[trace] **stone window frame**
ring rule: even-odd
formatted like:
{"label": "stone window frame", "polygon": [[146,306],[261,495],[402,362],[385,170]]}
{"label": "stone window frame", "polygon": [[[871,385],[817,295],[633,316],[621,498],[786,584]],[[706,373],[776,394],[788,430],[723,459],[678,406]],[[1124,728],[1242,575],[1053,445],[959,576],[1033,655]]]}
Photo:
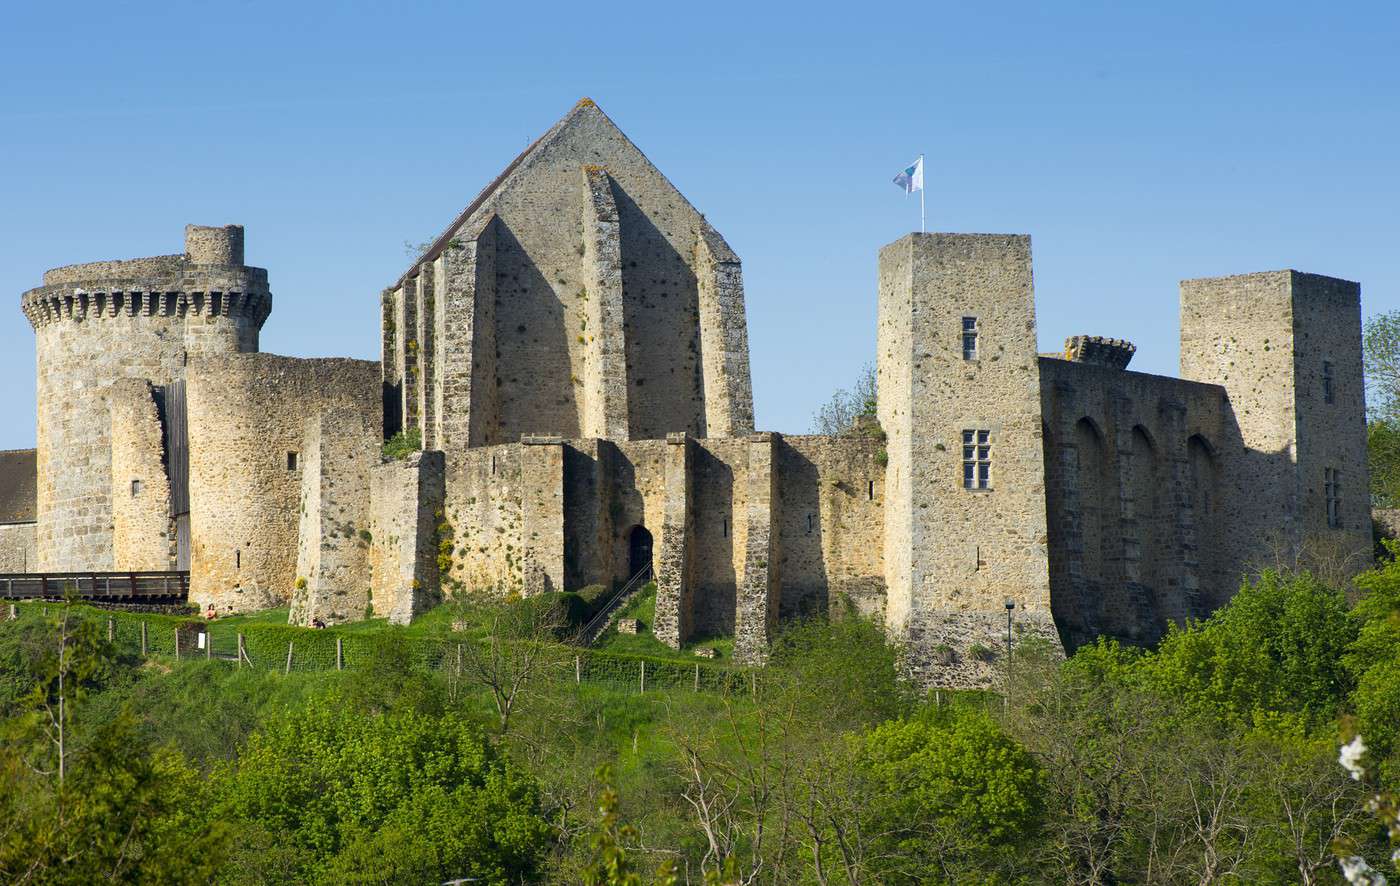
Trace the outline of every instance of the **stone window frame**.
{"label": "stone window frame", "polygon": [[1322,373],[1321,378],[1324,403],[1331,404],[1335,402],[1335,377],[1333,371],[1333,365],[1332,361],[1324,360],[1322,363]]}
{"label": "stone window frame", "polygon": [[1334,529],[1342,529],[1341,508],[1341,489],[1340,470],[1330,467],[1324,467],[1324,493],[1327,523],[1328,527]]}
{"label": "stone window frame", "polygon": [[993,488],[991,477],[992,453],[995,438],[990,428],[974,428],[962,428],[960,440],[962,452],[960,482],[964,491],[980,493],[990,492]]}
{"label": "stone window frame", "polygon": [[980,318],[976,315],[962,315],[961,320],[961,344],[962,360],[967,361],[974,361],[978,359],[980,352]]}
{"label": "stone window frame", "polygon": [[298,470],[299,466],[299,452],[289,450],[286,454],[286,468],[288,472],[294,472]]}

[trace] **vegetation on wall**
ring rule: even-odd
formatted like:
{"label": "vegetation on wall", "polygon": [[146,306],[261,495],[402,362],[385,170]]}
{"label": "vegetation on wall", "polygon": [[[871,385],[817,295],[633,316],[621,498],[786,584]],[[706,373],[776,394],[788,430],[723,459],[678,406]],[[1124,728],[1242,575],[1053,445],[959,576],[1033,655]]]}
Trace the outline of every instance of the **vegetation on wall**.
{"label": "vegetation on wall", "polygon": [[394,460],[401,460],[422,449],[421,431],[417,428],[410,428],[398,432],[382,445],[382,454],[385,459]]}

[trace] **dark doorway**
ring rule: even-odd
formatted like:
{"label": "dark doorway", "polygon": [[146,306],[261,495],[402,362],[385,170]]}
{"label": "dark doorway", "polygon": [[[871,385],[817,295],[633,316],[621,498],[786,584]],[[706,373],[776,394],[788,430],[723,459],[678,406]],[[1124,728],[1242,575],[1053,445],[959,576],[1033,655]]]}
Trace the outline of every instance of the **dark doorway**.
{"label": "dark doorway", "polygon": [[652,561],[653,541],[651,533],[643,526],[637,525],[629,533],[629,578],[634,577],[644,570],[650,571],[652,567]]}

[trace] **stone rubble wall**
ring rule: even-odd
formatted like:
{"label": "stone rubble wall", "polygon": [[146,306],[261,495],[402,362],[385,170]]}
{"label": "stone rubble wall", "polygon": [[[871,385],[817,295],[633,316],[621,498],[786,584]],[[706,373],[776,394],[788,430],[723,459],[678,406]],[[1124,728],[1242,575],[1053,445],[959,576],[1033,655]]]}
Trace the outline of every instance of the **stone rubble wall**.
{"label": "stone rubble wall", "polygon": [[401,460],[382,462],[370,468],[371,497],[370,514],[371,549],[369,554],[372,616],[388,618],[393,624],[407,624],[416,616],[442,600],[438,559],[439,530],[444,512],[445,459],[442,452],[416,452]]}
{"label": "stone rubble wall", "polygon": [[521,475],[523,560],[522,566],[523,590],[526,595],[565,591],[564,582],[564,440],[556,437],[527,437],[522,440],[523,447],[520,455]]}
{"label": "stone rubble wall", "polygon": [[317,620],[328,625],[363,619],[369,606],[370,578],[369,551],[373,538],[371,527],[371,469],[380,462],[380,428],[364,410],[336,409],[307,418],[301,451],[304,455],[296,573],[289,622],[308,626]]}
{"label": "stone rubble wall", "polygon": [[160,571],[174,568],[175,558],[170,485],[164,461],[163,430],[151,384],[143,379],[122,379],[112,384],[109,395],[111,428],[112,528],[114,569],[121,571]]}
{"label": "stone rubble wall", "polygon": [[33,523],[9,523],[0,525],[0,572],[11,573],[23,573],[35,571],[35,565],[37,561],[37,526]]}
{"label": "stone rubble wall", "polygon": [[381,438],[382,407],[380,369],[377,363],[343,359],[303,359],[260,354],[191,358],[187,382],[189,437],[192,554],[190,599],[202,608],[210,604],[225,612],[246,612],[289,604],[296,579],[307,417],[348,410],[363,416],[359,424],[336,425],[358,435],[361,427],[376,446]]}
{"label": "stone rubble wall", "polygon": [[452,570],[442,579],[448,587],[473,592],[487,592],[503,595],[521,590],[523,586],[523,535],[521,446],[517,443],[503,445],[453,450],[446,453],[445,509],[454,533],[455,545]]}
{"label": "stone rubble wall", "polygon": [[865,616],[883,620],[886,603],[884,536],[886,467],[880,462],[887,445],[877,436],[784,436],[775,450],[775,469],[781,502],[780,539],[781,596],[779,618],[786,619],[842,609],[847,602]]}

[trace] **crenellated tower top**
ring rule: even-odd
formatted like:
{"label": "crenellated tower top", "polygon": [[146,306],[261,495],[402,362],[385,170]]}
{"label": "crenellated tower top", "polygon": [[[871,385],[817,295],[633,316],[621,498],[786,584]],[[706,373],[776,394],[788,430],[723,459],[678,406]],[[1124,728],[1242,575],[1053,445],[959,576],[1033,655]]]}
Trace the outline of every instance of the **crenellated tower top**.
{"label": "crenellated tower top", "polygon": [[52,323],[121,316],[229,317],[257,332],[272,310],[266,269],[244,265],[244,229],[241,225],[211,226],[186,225],[184,254],[78,264],[51,269],[44,274],[43,285],[23,293],[21,307],[35,330]]}

